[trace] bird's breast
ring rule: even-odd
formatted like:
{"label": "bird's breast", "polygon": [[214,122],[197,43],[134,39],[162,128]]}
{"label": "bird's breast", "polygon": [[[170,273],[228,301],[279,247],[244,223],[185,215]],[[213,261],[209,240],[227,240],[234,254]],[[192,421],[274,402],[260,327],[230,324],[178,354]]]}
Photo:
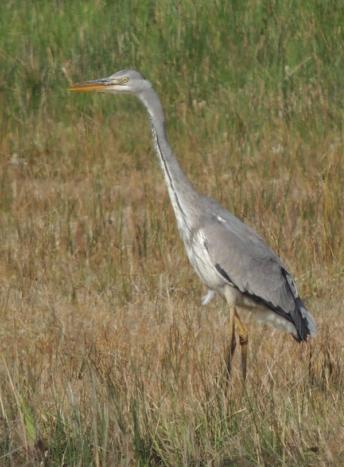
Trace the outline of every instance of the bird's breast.
{"label": "bird's breast", "polygon": [[189,260],[195,271],[203,283],[209,288],[213,290],[217,290],[223,287],[224,283],[223,279],[219,275],[210,258],[206,247],[205,246],[205,239],[201,230],[199,230],[189,238],[184,240],[187,255]]}

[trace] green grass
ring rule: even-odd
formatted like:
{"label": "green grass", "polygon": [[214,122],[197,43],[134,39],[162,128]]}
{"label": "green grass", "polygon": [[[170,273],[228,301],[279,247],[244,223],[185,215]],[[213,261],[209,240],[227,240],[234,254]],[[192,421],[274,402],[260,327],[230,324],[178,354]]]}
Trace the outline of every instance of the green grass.
{"label": "green grass", "polygon": [[[0,465],[18,465],[208,465],[340,465],[344,462],[343,335],[344,228],[343,89],[343,41],[344,7],[337,1],[153,1],[6,1],[0,11],[0,319]],[[66,89],[71,82],[106,76],[122,68],[136,68],[152,81],[161,97],[167,116],[170,140],[183,167],[200,191],[214,196],[263,235],[288,264],[319,326],[319,336],[309,345],[296,345],[290,337],[250,325],[249,376],[245,390],[241,386],[238,356],[231,386],[224,382],[224,354],[228,337],[226,308],[219,299],[205,308],[199,306],[202,287],[188,264],[178,235],[160,169],[154,158],[147,119],[139,103],[131,97],[69,95]]]}

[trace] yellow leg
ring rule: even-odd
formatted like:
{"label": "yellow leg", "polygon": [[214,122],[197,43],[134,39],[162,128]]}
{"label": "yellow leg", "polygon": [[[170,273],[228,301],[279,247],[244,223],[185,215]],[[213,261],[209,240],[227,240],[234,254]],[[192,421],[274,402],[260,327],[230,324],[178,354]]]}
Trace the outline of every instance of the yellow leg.
{"label": "yellow leg", "polygon": [[235,327],[235,311],[234,307],[230,307],[229,312],[230,313],[229,318],[229,344],[226,361],[227,371],[228,377],[231,373],[232,365],[232,361],[236,346]]}
{"label": "yellow leg", "polygon": [[240,319],[238,314],[236,310],[235,311],[235,324],[238,330],[239,337],[239,341],[241,348],[241,355],[242,373],[244,382],[246,380],[247,368],[247,354],[248,338],[248,334],[247,330],[245,326]]}

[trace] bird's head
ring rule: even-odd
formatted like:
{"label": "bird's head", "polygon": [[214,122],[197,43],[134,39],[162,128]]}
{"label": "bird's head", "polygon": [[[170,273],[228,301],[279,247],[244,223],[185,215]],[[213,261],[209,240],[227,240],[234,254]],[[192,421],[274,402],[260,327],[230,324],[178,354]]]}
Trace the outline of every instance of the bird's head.
{"label": "bird's head", "polygon": [[138,94],[147,89],[151,88],[151,83],[143,78],[141,74],[134,70],[121,70],[108,77],[74,84],[69,89],[70,91],[77,92],[96,92],[111,93],[115,94],[120,93],[129,93]]}

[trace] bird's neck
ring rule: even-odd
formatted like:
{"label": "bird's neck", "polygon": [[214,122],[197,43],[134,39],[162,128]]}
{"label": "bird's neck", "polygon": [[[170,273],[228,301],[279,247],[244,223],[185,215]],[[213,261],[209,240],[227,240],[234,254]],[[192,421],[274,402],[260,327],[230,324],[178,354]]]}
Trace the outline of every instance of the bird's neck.
{"label": "bird's neck", "polygon": [[176,216],[179,229],[187,228],[191,230],[191,225],[194,209],[197,202],[198,196],[193,187],[181,168],[169,144],[166,133],[164,122],[164,116],[161,104],[158,96],[152,88],[144,91],[139,97],[145,106],[150,116],[154,146],[162,169],[170,198]]}

